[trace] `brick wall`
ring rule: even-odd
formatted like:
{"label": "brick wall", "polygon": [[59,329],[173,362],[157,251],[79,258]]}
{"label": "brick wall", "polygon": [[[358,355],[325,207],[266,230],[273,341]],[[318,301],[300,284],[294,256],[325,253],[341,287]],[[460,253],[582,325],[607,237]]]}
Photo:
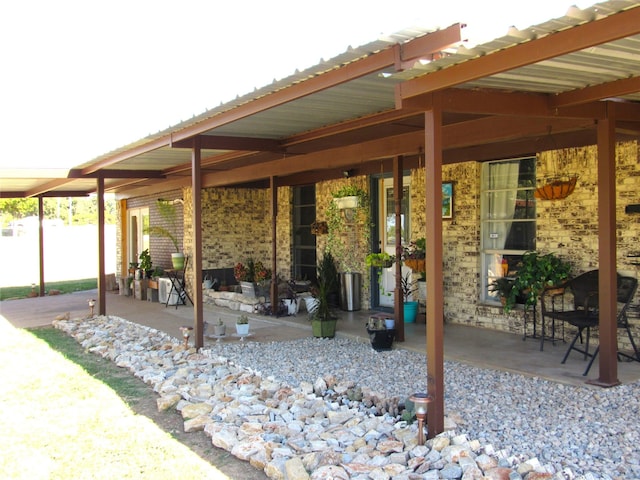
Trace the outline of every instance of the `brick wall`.
{"label": "brick wall", "polygon": [[[238,262],[246,263],[250,257],[255,261],[262,261],[267,268],[271,268],[272,257],[271,236],[272,226],[269,189],[206,188],[202,192],[202,269],[231,268]],[[278,188],[277,243],[277,272],[282,278],[289,279],[291,270],[291,188]],[[185,254],[191,256],[193,252],[192,231],[191,188],[184,189],[185,201],[184,229],[185,233],[184,242]]]}
{"label": "brick wall", "polygon": [[[480,182],[481,164],[474,162],[443,166],[443,181],[454,181],[454,214],[452,220],[443,220],[444,264],[444,296],[446,321],[522,333],[522,312],[515,311],[507,315],[499,307],[480,304]],[[203,190],[202,198],[203,248],[203,269],[230,267],[251,257],[271,266],[271,218],[269,190],[257,189],[212,188]],[[596,147],[568,150],[561,163],[562,172],[579,172],[579,179],[574,193],[562,201],[537,201],[537,250],[544,253],[553,252],[574,264],[574,275],[598,267],[597,171]],[[625,205],[640,202],[640,154],[637,142],[628,142],[616,146],[617,177],[617,240],[618,270],[636,273],[638,269],[626,255],[639,252],[640,215],[624,214]],[[291,188],[278,188],[277,240],[278,274],[285,278],[291,277]],[[412,239],[425,236],[425,169],[411,171]],[[316,188],[316,215],[318,221],[326,221],[326,209],[332,199],[332,192],[349,183],[356,183],[369,192],[368,177],[357,177],[317,183]],[[345,233],[341,240],[349,247],[349,253],[362,264],[362,308],[370,307],[369,271],[363,263],[370,247],[359,230],[355,230],[358,241],[352,245],[354,232]],[[185,254],[190,255],[192,251],[191,201],[190,188],[163,194],[163,198],[183,197],[185,201],[184,214]],[[555,172],[558,162],[553,152],[543,152],[537,158],[537,174],[540,179]],[[151,252],[154,263],[163,264],[171,249],[164,239],[152,239]],[[155,196],[128,200],[128,207],[149,206],[152,223],[156,221]],[[327,235],[317,235],[317,252],[320,259],[326,248]],[[640,334],[640,322],[634,312],[631,318],[636,335]]]}
{"label": "brick wall", "polygon": [[[338,244],[337,251],[334,255],[339,267],[339,271],[345,271],[345,260],[347,255],[351,261],[361,266],[351,271],[362,273],[361,303],[362,309],[370,308],[370,270],[365,264],[365,257],[372,250],[367,240],[369,234],[364,234],[365,225],[357,225],[346,228],[338,237]],[[327,209],[333,198],[332,192],[336,191],[344,186],[354,184],[369,193],[368,177],[361,176],[352,178],[316,183],[316,221],[327,221]],[[317,257],[319,262],[327,248],[327,235],[318,235],[316,239]]]}

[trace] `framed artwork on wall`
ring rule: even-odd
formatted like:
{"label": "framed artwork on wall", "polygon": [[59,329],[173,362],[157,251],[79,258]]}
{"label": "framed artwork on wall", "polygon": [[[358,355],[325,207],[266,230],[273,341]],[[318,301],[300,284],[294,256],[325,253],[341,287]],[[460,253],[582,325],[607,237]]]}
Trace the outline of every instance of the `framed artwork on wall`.
{"label": "framed artwork on wall", "polygon": [[442,182],[442,219],[453,219],[453,182]]}

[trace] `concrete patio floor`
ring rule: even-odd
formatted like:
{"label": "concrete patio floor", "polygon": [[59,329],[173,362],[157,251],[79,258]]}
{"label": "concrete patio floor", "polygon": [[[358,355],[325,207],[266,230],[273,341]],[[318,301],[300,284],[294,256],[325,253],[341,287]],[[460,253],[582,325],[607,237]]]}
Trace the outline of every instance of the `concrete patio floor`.
{"label": "concrete patio floor", "polygon": [[[529,338],[523,341],[522,336],[485,329],[445,323],[444,344],[445,360],[460,362],[478,367],[518,373],[573,385],[585,385],[586,379],[598,379],[598,361],[596,360],[588,376],[582,376],[586,363],[578,353],[572,352],[565,365],[560,363],[568,345],[559,341],[554,345],[546,341],[542,352],[538,340]],[[4,301],[0,303],[0,315],[17,328],[26,328],[48,325],[59,315],[69,312],[72,318],[89,316],[88,300],[97,296],[96,290],[63,295]],[[180,326],[193,326],[194,316],[193,307],[181,305],[177,307],[152,302],[142,301],[108,292],[106,299],[106,310],[108,314],[164,331],[177,338],[181,338]],[[261,342],[293,340],[311,335],[311,325],[305,311],[297,315],[277,318],[250,314],[251,334],[245,341],[257,341]],[[336,335],[369,343],[369,339],[364,326],[371,312],[363,310],[355,312],[340,312]],[[414,324],[405,324],[405,342],[394,342],[394,348],[402,348],[424,353],[426,342],[426,324],[418,322]],[[204,305],[204,320],[212,324],[220,318],[227,324],[227,336],[220,341],[229,342],[241,341],[233,335],[235,319],[239,313],[226,308]],[[623,384],[640,380],[640,362],[618,362],[618,378]],[[217,339],[205,338],[205,344],[214,343]]]}

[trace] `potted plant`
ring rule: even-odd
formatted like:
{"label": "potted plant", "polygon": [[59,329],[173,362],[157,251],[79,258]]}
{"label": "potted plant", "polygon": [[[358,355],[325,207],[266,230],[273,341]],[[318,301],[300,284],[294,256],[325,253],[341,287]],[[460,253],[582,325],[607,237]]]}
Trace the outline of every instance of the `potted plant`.
{"label": "potted plant", "polygon": [[544,289],[560,286],[570,278],[571,264],[564,261],[552,253],[542,255],[534,251],[530,251],[525,253],[518,265],[513,286],[506,299],[504,307],[505,312],[510,311],[515,305],[519,296],[523,297],[525,309],[536,304]]}
{"label": "potted plant", "polygon": [[140,262],[139,267],[144,273],[144,277],[151,278],[153,273],[152,266],[151,255],[150,257],[149,249],[145,249],[140,253],[139,258]]}
{"label": "potted plant", "polygon": [[318,282],[324,282],[326,290],[326,295],[330,306],[338,306],[339,277],[338,268],[335,258],[329,251],[325,251],[317,267]]}
{"label": "potted plant", "polygon": [[420,273],[422,279],[424,278],[426,269],[425,267],[426,249],[426,239],[423,237],[411,242],[408,245],[403,247],[402,259],[404,264],[415,272]]}
{"label": "potted plant", "polygon": [[[332,192],[333,201],[329,202],[326,212],[326,219],[328,227],[327,250],[335,259],[339,269],[340,305],[343,310],[351,311],[360,310],[361,298],[362,273],[358,271],[362,266],[362,259],[366,254],[363,250],[368,243],[371,230],[371,218],[368,192],[356,183],[352,182]],[[349,197],[348,204],[344,197]]]}
{"label": "potted plant", "polygon": [[507,300],[511,295],[514,289],[515,279],[507,277],[499,277],[494,280],[489,287],[489,292],[494,292],[500,299],[503,306],[506,306]]}
{"label": "potted plant", "polygon": [[370,317],[366,326],[370,339],[373,350],[379,351],[390,350],[395,336],[395,332],[393,319],[387,318],[379,314]]}
{"label": "potted plant", "polygon": [[282,300],[287,309],[288,315],[297,315],[299,306],[298,299],[298,294],[297,294],[295,281],[292,280],[286,283],[286,291],[285,296]]}
{"label": "potted plant", "polygon": [[312,330],[314,337],[321,338],[334,338],[336,329],[337,318],[333,313],[327,297],[327,288],[325,282],[320,281],[318,287],[316,296],[317,300],[317,306],[311,315],[312,326]]}
{"label": "potted plant", "polygon": [[390,268],[393,264],[396,258],[386,252],[380,252],[378,253],[370,253],[365,257],[365,262],[368,267],[381,268]]}
{"label": "potted plant", "polygon": [[245,336],[249,334],[249,320],[247,316],[248,315],[242,314],[237,318],[236,323],[236,331],[239,336]]}
{"label": "potted plant", "polygon": [[234,276],[241,286],[243,295],[250,297],[260,296],[268,290],[267,280],[271,278],[271,271],[265,267],[261,261],[255,261],[251,258],[248,258],[246,265],[239,261],[234,267]]}
{"label": "potted plant", "polygon": [[172,265],[175,270],[180,270],[184,269],[185,258],[184,253],[180,252],[180,247],[178,241],[178,219],[176,206],[176,202],[159,199],[157,203],[158,212],[163,219],[165,225],[158,225],[150,226],[144,230],[151,235],[155,235],[167,238],[172,242],[176,250],[172,255]]}
{"label": "potted plant", "polygon": [[408,272],[403,276],[401,276],[401,291],[403,296],[404,318],[404,323],[415,323],[418,311],[419,302],[411,300],[414,293],[418,291],[418,287],[411,277],[412,273]]}
{"label": "potted plant", "polygon": [[214,336],[218,337],[225,336],[226,332],[226,326],[223,322],[221,318],[219,318],[217,324],[214,324],[213,328],[214,330]]}

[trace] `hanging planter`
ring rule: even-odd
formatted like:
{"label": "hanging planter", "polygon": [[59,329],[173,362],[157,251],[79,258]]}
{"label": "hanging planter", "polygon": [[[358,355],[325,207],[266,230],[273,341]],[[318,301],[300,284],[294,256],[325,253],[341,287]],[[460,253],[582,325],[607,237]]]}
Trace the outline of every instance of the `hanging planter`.
{"label": "hanging planter", "polygon": [[577,176],[574,176],[567,179],[560,179],[552,180],[535,190],[534,195],[537,199],[546,200],[557,200],[564,199],[574,192],[577,180]]}
{"label": "hanging planter", "polygon": [[353,209],[358,208],[359,204],[359,196],[355,195],[350,195],[352,196],[348,196],[338,197],[333,199],[338,209]]}
{"label": "hanging planter", "polygon": [[412,271],[417,272],[424,272],[426,263],[424,258],[422,259],[404,259],[403,261],[406,266],[412,269]]}
{"label": "hanging planter", "polygon": [[311,233],[314,235],[318,235],[327,234],[328,232],[328,225],[326,221],[316,221],[311,224]]}

